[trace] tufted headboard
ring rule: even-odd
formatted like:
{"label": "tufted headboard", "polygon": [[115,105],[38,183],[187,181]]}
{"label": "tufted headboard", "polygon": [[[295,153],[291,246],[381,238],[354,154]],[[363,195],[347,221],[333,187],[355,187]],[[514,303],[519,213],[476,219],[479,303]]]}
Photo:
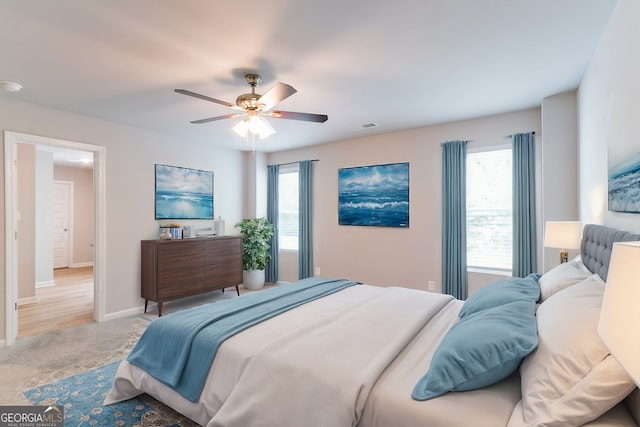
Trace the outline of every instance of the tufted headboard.
{"label": "tufted headboard", "polygon": [[581,254],[582,260],[585,265],[591,272],[596,273],[606,282],[610,260],[614,242],[621,241],[640,241],[640,235],[603,226],[591,224],[587,224],[584,226],[581,247]]}

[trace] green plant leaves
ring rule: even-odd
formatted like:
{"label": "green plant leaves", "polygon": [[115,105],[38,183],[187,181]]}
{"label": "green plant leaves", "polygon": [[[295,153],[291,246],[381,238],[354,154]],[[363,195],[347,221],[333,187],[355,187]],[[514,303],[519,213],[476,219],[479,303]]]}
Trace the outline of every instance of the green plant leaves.
{"label": "green plant leaves", "polygon": [[270,246],[270,241],[274,233],[274,228],[272,224],[268,222],[266,218],[253,218],[249,219],[244,219],[235,226],[240,229],[240,234],[243,239],[243,270],[264,270],[271,257],[269,252]]}

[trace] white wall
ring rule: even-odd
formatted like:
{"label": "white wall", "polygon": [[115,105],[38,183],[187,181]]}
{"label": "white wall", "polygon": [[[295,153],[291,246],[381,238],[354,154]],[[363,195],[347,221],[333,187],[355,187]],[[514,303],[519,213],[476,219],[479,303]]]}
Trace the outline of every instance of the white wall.
{"label": "white wall", "polygon": [[640,214],[608,212],[607,207],[607,145],[612,144],[629,144],[636,148],[636,152],[640,152],[640,143],[638,127],[640,116],[640,47],[640,37],[640,2],[636,0],[619,0],[580,85],[578,101],[579,109],[580,218],[584,222],[601,224],[632,231],[640,232]]}
{"label": "white wall", "polygon": [[[0,97],[0,130],[5,130],[91,144],[105,147],[106,213],[106,297],[105,306],[107,316],[137,310],[144,304],[140,296],[140,240],[157,238],[158,234],[158,223],[154,219],[154,163],[160,163],[215,171],[215,213],[224,217],[231,225],[242,219],[244,178],[242,152],[218,148],[212,145],[192,143],[183,139],[176,139],[156,133],[89,117],[14,101]],[[0,340],[5,337],[5,284],[3,279],[0,285]],[[4,224],[4,171],[2,169],[0,187],[0,217]],[[4,262],[0,266],[0,277],[5,277]],[[4,245],[0,245],[0,258],[4,259]],[[227,234],[237,234],[231,227],[227,227]],[[0,228],[0,234],[4,242],[4,228]],[[4,170],[4,159],[0,164]]]}
{"label": "white wall", "polygon": [[[53,204],[53,153],[41,151],[36,149],[36,186],[35,190],[36,196],[36,220],[35,229],[36,241],[35,245],[36,279],[36,286],[44,286],[54,284],[53,269],[53,245],[52,238],[53,222],[52,218]],[[21,183],[18,181],[18,188],[21,189]]]}
{"label": "white wall", "polygon": [[[243,217],[248,218],[266,217],[267,213],[267,158],[266,154],[261,152],[248,151],[243,154],[245,163],[246,179],[246,184],[244,188],[244,197],[245,199]],[[235,226],[235,223],[230,226]]]}
{"label": "white wall", "polygon": [[[544,235],[544,224],[548,221],[575,221],[579,220],[578,207],[578,181],[577,128],[578,124],[577,115],[577,91],[572,91],[543,98],[542,111],[543,144],[542,149],[542,196],[543,216],[542,220],[543,228],[539,234]],[[541,272],[545,272],[559,264],[559,249],[551,248],[543,248],[543,257],[541,265]],[[578,249],[569,251],[570,259],[579,253]]]}
{"label": "white wall", "polygon": [[19,218],[17,222],[17,230],[19,238],[17,242],[18,258],[18,298],[25,302],[33,301],[35,297],[35,283],[36,279],[35,268],[35,258],[31,255],[35,254],[36,246],[35,226],[36,218],[36,184],[35,180],[36,154],[34,146],[21,146],[18,150],[18,162],[21,166],[17,168],[18,179],[24,186],[24,190],[16,195]]}
{"label": "white wall", "polygon": [[[273,164],[309,159],[319,159],[314,164],[313,226],[314,230],[314,267],[320,267],[321,275],[329,277],[345,277],[375,285],[396,285],[426,290],[428,281],[435,280],[437,292],[441,287],[441,142],[454,139],[471,140],[469,147],[509,143],[508,135],[519,132],[536,131],[537,157],[541,151],[541,120],[539,107],[523,111],[471,120],[343,141],[295,150],[269,154],[268,163]],[[406,229],[375,227],[359,227],[339,226],[337,219],[338,168],[410,161],[410,227]],[[470,276],[470,289],[480,286]]]}

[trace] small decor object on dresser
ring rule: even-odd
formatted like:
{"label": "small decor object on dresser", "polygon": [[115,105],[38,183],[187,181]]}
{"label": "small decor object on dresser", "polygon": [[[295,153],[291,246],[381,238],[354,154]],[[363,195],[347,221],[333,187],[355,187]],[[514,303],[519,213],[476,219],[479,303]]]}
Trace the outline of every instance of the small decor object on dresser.
{"label": "small decor object on dresser", "polygon": [[181,226],[177,224],[167,224],[160,226],[160,238],[165,240],[174,239],[183,239],[183,230]]}

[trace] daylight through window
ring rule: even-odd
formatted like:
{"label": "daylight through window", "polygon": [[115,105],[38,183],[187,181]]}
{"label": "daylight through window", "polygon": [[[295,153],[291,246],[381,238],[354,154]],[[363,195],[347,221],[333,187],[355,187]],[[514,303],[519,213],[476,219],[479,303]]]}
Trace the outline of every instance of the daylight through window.
{"label": "daylight through window", "polygon": [[298,164],[280,167],[279,184],[279,229],[278,231],[279,245],[280,250],[298,250],[299,220],[299,177]]}
{"label": "daylight through window", "polygon": [[492,269],[510,271],[512,266],[512,152],[510,147],[488,151],[468,152],[467,157],[467,263],[470,268]]}

